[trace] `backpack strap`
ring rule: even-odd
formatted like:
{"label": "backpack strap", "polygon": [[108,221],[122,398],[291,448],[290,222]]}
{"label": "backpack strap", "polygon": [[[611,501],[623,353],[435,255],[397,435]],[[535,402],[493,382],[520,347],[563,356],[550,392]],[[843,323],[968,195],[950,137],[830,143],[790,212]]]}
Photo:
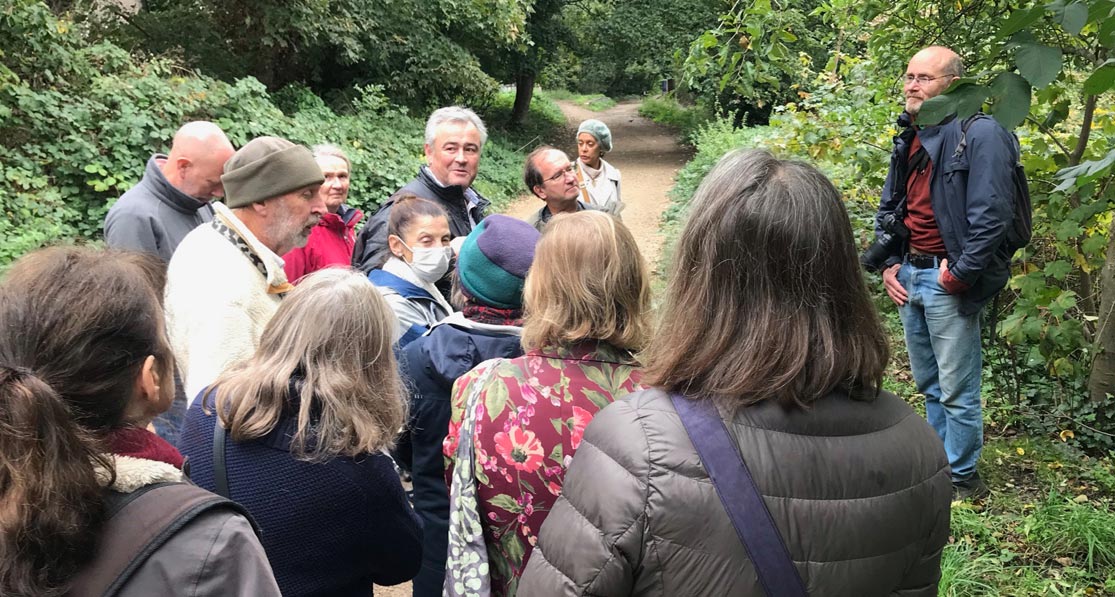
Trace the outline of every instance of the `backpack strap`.
{"label": "backpack strap", "polygon": [[126,495],[106,489],[106,521],[101,531],[95,555],[73,579],[66,597],[110,597],[116,595],[148,558],[180,530],[200,515],[214,509],[228,509],[247,517],[258,536],[258,529],[246,510],[241,506],[192,484],[183,482],[153,484]]}
{"label": "backpack strap", "polygon": [[231,499],[227,472],[226,459],[226,431],[222,424],[219,416],[215,416],[212,452],[214,479],[215,488],[213,492],[224,498]]}
{"label": "backpack strap", "polygon": [[729,517],[755,568],[761,585],[769,597],[806,597],[807,592],[790,555],[741,455],[731,438],[713,402],[708,399],[688,399],[677,393],[671,393],[671,400]]}

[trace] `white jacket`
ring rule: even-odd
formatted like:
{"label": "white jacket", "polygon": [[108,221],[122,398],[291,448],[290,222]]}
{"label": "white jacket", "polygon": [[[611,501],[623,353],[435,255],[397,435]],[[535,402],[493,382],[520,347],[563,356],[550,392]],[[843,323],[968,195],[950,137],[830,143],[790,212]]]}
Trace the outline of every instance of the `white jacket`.
{"label": "white jacket", "polygon": [[215,217],[237,232],[264,264],[267,271],[266,276],[235,246],[208,224],[199,226],[184,238],[169,263],[165,299],[168,336],[176,358],[187,399],[191,403],[198,394],[228,368],[254,354],[264,327],[277,310],[280,300],[279,292],[290,288],[284,272],[282,259],[265,246],[222,204],[214,203]]}
{"label": "white jacket", "polygon": [[[621,178],[620,171],[605,160],[601,159],[600,173],[595,179],[591,178],[582,161],[578,158],[576,162],[580,171],[580,177],[584,183],[584,189],[587,193],[589,200],[585,203],[618,218],[624,207],[620,195],[620,186]],[[580,200],[584,201],[584,191]]]}

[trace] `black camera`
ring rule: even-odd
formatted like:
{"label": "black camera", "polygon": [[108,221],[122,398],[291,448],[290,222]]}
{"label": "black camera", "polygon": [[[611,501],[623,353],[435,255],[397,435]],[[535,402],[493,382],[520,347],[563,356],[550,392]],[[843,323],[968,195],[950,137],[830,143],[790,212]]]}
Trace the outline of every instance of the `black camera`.
{"label": "black camera", "polygon": [[883,215],[879,221],[879,225],[883,232],[871,246],[862,254],[860,261],[864,268],[872,272],[878,272],[882,270],[889,256],[895,255],[909,236],[909,232],[902,219],[897,213],[891,212]]}

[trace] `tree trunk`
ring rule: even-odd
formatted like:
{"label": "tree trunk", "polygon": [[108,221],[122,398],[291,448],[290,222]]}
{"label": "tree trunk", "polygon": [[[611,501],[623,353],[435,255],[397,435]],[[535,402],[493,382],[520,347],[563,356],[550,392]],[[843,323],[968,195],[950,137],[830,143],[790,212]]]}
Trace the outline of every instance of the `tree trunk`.
{"label": "tree trunk", "polygon": [[1089,379],[1089,393],[1093,401],[1100,402],[1105,401],[1107,394],[1115,394],[1115,318],[1112,313],[1115,308],[1115,222],[1113,222],[1109,237],[1104,266],[1101,273],[1101,285],[1099,315],[1094,345],[1098,351],[1094,361]]}
{"label": "tree trunk", "polygon": [[516,94],[510,120],[511,126],[520,126],[524,124],[528,114],[533,94],[536,76],[533,72],[523,72],[516,75]]}

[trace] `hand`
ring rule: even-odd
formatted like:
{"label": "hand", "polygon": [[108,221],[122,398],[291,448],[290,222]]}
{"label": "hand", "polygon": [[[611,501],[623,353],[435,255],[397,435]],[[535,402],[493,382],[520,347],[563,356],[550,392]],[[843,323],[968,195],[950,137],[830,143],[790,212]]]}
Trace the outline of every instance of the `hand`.
{"label": "hand", "polygon": [[900,307],[904,305],[908,299],[908,295],[906,289],[901,285],[897,279],[897,273],[902,264],[895,264],[884,269],[882,275],[886,292],[893,302]]}
{"label": "hand", "polygon": [[940,262],[939,269],[939,274],[938,283],[943,287],[941,288],[946,288],[946,284],[948,283],[951,276],[947,276],[948,272],[948,267],[947,258],[942,258]]}
{"label": "hand", "polygon": [[947,294],[953,295],[960,294],[968,290],[970,286],[966,283],[952,275],[948,268],[947,259],[942,259],[940,266],[939,273],[938,282],[941,288],[945,290]]}

